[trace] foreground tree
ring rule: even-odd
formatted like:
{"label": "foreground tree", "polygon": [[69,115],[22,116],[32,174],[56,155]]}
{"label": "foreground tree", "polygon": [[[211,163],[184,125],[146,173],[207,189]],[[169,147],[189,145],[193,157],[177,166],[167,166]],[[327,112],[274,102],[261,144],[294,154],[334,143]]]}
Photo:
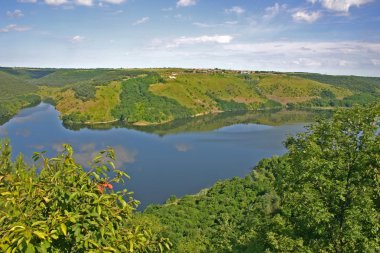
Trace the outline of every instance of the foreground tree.
{"label": "foreground tree", "polygon": [[273,183],[281,200],[281,206],[278,212],[272,219],[272,227],[267,234],[270,249],[277,251],[331,252],[380,252],[380,138],[379,134],[380,120],[380,104],[368,108],[358,107],[348,110],[338,110],[331,120],[321,120],[309,127],[307,131],[287,140],[286,145],[289,151],[285,158],[286,162],[274,170],[275,179]]}
{"label": "foreground tree", "polygon": [[[122,182],[128,176],[123,171],[115,169],[113,162],[114,154],[112,150],[102,151],[94,160],[89,171],[84,171],[82,167],[74,161],[72,148],[65,144],[63,153],[55,158],[46,158],[43,153],[36,153],[33,159],[41,161],[41,166],[37,168],[29,168],[20,156],[14,164],[10,159],[11,151],[8,141],[0,144],[0,251],[5,252],[162,252],[170,249],[170,243],[167,239],[158,237],[161,228],[153,220],[138,216],[133,213],[138,204],[126,190],[116,192],[112,190],[112,184]],[[115,176],[110,179],[110,174]]]}

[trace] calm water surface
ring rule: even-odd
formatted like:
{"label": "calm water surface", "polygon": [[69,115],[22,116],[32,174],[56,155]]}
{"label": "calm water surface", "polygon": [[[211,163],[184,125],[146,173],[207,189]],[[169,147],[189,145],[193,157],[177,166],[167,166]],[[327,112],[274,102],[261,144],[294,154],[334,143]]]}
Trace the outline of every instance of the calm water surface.
{"label": "calm water surface", "polygon": [[126,186],[128,190],[135,191],[134,197],[141,201],[143,207],[151,203],[162,203],[171,195],[181,196],[196,193],[203,188],[209,187],[219,180],[239,176],[245,176],[257,162],[263,158],[282,154],[286,151],[282,144],[287,135],[294,134],[303,130],[304,123],[273,126],[254,124],[238,124],[204,132],[190,132],[162,135],[153,134],[125,128],[115,128],[108,130],[96,130],[82,129],[78,131],[69,130],[63,127],[57,111],[50,105],[43,103],[33,108],[25,109],[11,120],[0,127],[0,138],[9,136],[13,149],[13,157],[22,152],[30,163],[33,152],[46,150],[49,156],[54,156],[62,149],[61,143],[67,143],[72,145],[76,154],[77,161],[82,164],[86,164],[99,151],[109,146],[115,149],[118,161],[116,165],[124,169],[131,177]]}

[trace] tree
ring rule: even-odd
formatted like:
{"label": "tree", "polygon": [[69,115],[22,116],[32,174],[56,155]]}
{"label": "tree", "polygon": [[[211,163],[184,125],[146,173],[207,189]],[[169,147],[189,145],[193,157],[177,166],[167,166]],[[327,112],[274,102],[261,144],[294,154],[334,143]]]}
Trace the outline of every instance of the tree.
{"label": "tree", "polygon": [[[101,152],[94,160],[89,171],[85,171],[73,158],[73,149],[69,146],[64,144],[64,151],[58,157],[49,159],[42,153],[35,153],[34,157],[35,161],[41,161],[41,166],[29,168],[20,156],[15,163],[11,163],[9,142],[6,141],[0,145],[0,250],[4,252],[162,252],[169,249],[171,245],[168,240],[159,236],[161,227],[152,220],[137,216],[133,212],[138,204],[126,190],[113,192],[113,184],[122,183],[128,175],[114,166],[114,151],[110,149]],[[113,179],[108,175],[114,175]]]}
{"label": "tree", "polygon": [[286,145],[289,151],[286,157],[287,163],[276,169],[275,188],[281,199],[280,215],[276,215],[273,219],[273,227],[267,235],[270,248],[281,251],[289,251],[294,250],[310,252],[380,252],[380,245],[380,138],[379,134],[380,120],[380,104],[369,107],[356,107],[350,110],[338,110],[331,120],[321,120],[309,127],[307,131],[287,140]]}

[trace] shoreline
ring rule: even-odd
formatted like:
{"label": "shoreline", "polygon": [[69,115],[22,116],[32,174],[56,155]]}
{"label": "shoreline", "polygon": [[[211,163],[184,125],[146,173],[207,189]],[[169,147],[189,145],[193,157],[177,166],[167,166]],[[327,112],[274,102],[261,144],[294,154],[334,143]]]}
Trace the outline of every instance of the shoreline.
{"label": "shoreline", "polygon": [[291,108],[285,107],[262,108],[258,108],[254,110],[240,110],[232,111],[234,110],[226,111],[221,110],[195,114],[191,116],[184,118],[179,118],[165,121],[161,122],[151,122],[141,121],[130,123],[125,121],[121,121],[116,119],[107,121],[89,122],[73,122],[69,125],[81,125],[85,127],[88,126],[92,126],[109,124],[118,123],[124,123],[125,125],[129,125],[139,127],[143,127],[163,125],[172,122],[176,120],[185,119],[189,119],[196,118],[209,115],[216,115],[229,112],[260,112],[274,110],[290,110],[288,111],[297,110],[326,110],[324,111],[332,110],[340,108],[347,108],[345,107],[304,107]]}

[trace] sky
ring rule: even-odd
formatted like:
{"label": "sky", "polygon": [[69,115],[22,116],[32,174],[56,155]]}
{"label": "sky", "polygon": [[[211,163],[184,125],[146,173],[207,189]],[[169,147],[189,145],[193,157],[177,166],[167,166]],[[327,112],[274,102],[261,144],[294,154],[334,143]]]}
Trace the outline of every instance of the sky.
{"label": "sky", "polygon": [[106,68],[174,67],[191,68],[213,68],[251,70],[316,72],[326,74],[340,74],[374,76],[380,76],[380,0],[232,0],[0,0],[0,66],[19,67]]}

